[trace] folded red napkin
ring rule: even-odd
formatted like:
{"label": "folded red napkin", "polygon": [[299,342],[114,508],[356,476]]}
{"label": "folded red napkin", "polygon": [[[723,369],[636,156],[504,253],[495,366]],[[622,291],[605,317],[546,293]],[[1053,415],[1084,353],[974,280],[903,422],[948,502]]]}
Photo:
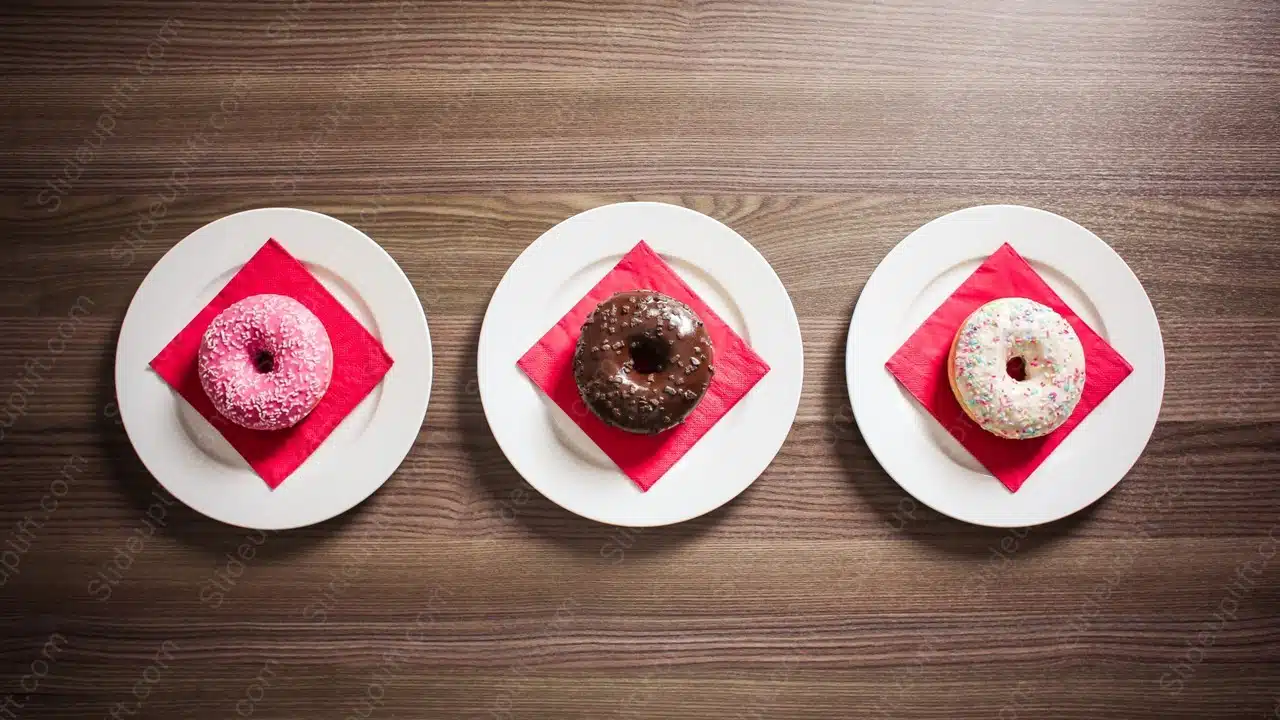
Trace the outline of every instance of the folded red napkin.
{"label": "folded red napkin", "polygon": [[[1034,471],[1094,408],[1104,400],[1132,371],[1132,366],[1111,346],[1078,317],[1011,246],[1006,243],[990,256],[913,334],[886,364],[888,371],[982,464],[1011,491],[1016,492]],[[1071,417],[1055,431],[1039,438],[1020,440],[1002,439],[983,430],[965,414],[948,383],[948,356],[956,332],[967,317],[982,304],[1003,297],[1024,297],[1048,306],[1071,322],[1084,348],[1086,363],[1085,390]]]}
{"label": "folded red napkin", "polygon": [[[383,347],[307,270],[274,239],[270,239],[222,289],[151,362],[151,367],[227,439],[272,490],[276,488],[322,444],[336,427],[376,386],[394,363]],[[334,351],[334,366],[331,384],[321,401],[301,422],[289,429],[277,431],[248,430],[223,418],[213,407],[198,381],[197,351],[206,328],[218,314],[237,301],[253,295],[270,293],[290,296],[312,311],[325,327]]]}
{"label": "folded red napkin", "polygon": [[[768,365],[690,289],[666,263],[642,240],[517,362],[519,367],[643,490],[647,491],[769,371]],[[599,303],[618,292],[649,288],[685,303],[701,318],[713,342],[715,373],[704,397],[681,425],[657,435],[638,435],[611,427],[587,410],[580,397],[573,374],[572,359],[584,319]]]}

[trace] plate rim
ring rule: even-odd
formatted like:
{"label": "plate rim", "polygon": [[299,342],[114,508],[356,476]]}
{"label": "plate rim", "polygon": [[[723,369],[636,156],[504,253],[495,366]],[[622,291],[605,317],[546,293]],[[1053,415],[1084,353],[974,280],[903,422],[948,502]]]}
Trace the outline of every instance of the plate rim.
{"label": "plate rim", "polygon": [[[690,521],[723,507],[742,494],[761,477],[785,445],[795,421],[803,388],[803,339],[798,317],[789,293],[772,266],[759,250],[737,231],[715,218],[685,206],[655,201],[623,201],[600,205],[577,212],[562,219],[544,231],[513,260],[492,293],[483,318],[477,350],[477,383],[487,425],[504,456],[522,479],[533,489],[561,509],[589,520],[609,526],[639,528],[668,526]],[[788,320],[795,334],[795,390],[789,413],[782,413],[786,416],[785,429],[774,448],[759,464],[759,470],[750,473],[750,479],[738,489],[712,505],[665,519],[650,521],[622,521],[561,503],[531,478],[518,453],[514,455],[494,422],[495,401],[486,390],[486,357],[493,352],[489,339],[491,324],[494,320],[494,304],[501,290],[512,278],[521,262],[542,246],[557,240],[554,234],[569,222],[582,222],[584,218],[593,214],[616,211],[622,208],[649,208],[693,218],[700,222],[712,223],[737,239],[743,252],[749,252],[767,271],[785,303],[784,320]],[[661,242],[648,238],[636,237],[649,243],[655,252],[662,256]],[[739,402],[729,413],[742,409],[745,402]],[[770,373],[779,372],[774,363],[770,363]],[[718,423],[708,431],[708,436],[719,427]],[[625,482],[632,482],[615,469]],[[551,317],[546,326],[556,321],[557,317]],[[511,366],[518,372],[513,358]],[[698,443],[707,441],[705,435]]]}
{"label": "plate rim", "polygon": [[[155,482],[176,499],[199,514],[228,526],[267,531],[285,531],[319,524],[341,515],[360,505],[385,485],[400,467],[415,445],[425,420],[434,378],[434,352],[425,310],[417,291],[400,265],[384,248],[365,232],[339,218],[313,210],[282,206],[271,206],[241,210],[216,218],[193,229],[161,255],[153,264],[135,290],[121,321],[114,361],[114,395],[121,423],[135,453]],[[392,292],[405,292],[414,299],[412,305],[415,310],[405,316],[416,328],[421,328],[421,337],[415,339],[421,346],[423,357],[414,361],[409,367],[420,366],[421,375],[405,377],[401,382],[421,387],[420,402],[399,412],[417,418],[414,434],[404,445],[403,452],[397,450],[389,452],[382,446],[377,452],[389,469],[377,482],[371,481],[348,499],[309,518],[304,511],[281,522],[246,522],[242,518],[193,503],[194,495],[181,489],[177,493],[156,470],[162,458],[145,456],[134,434],[141,429],[130,430],[130,419],[141,422],[145,416],[133,408],[128,398],[131,370],[143,376],[151,370],[146,364],[139,368],[131,368],[125,355],[130,353],[131,338],[136,335],[136,342],[145,343],[147,337],[142,329],[129,331],[141,321],[138,316],[139,300],[148,284],[160,282],[158,272],[171,272],[182,269],[167,270],[165,266],[181,256],[183,244],[221,224],[247,221],[254,216],[266,216],[265,221],[276,225],[287,223],[289,216],[304,216],[311,222],[326,223],[354,239],[358,237],[363,240],[361,252],[366,252],[388,271],[384,279],[393,278],[399,289]],[[300,261],[308,262],[303,253],[273,230],[270,235]],[[246,252],[239,262],[244,263],[268,240],[264,237],[259,244],[246,243]],[[382,325],[380,315],[361,293],[361,302],[365,304],[377,325]],[[376,441],[363,430],[354,441],[353,446]],[[346,273],[334,273],[340,280],[354,288],[362,284],[351,280]],[[186,400],[157,378],[174,397],[175,403],[186,404]],[[389,373],[376,386],[380,393],[386,393]],[[211,272],[211,282],[230,269],[233,265]],[[379,413],[376,405],[369,422],[373,424]],[[321,451],[329,440],[325,439],[315,452]],[[404,364],[406,360],[396,359],[396,364]],[[205,452],[197,448],[196,452],[207,457]],[[267,490],[274,495],[281,489]]]}
{"label": "plate rim", "polygon": [[[845,356],[846,384],[854,417],[864,442],[882,469],[900,488],[914,499],[942,515],[973,525],[997,528],[1032,527],[1051,523],[1076,514],[1095,504],[1115,489],[1142,456],[1158,423],[1165,387],[1166,363],[1162,331],[1154,307],[1141,281],[1128,264],[1105,240],[1079,223],[1053,212],[1030,206],[1011,204],[985,204],[961,208],[931,219],[913,230],[891,248],[871,272],[863,286],[851,317],[846,339]],[[1114,263],[1114,271],[1126,273],[1126,278],[1146,302],[1141,309],[1149,313],[1155,345],[1152,349],[1154,362],[1152,368],[1155,393],[1150,425],[1142,434],[1142,441],[1133,458],[1097,495],[1066,511],[1056,510],[1030,522],[998,522],[943,508],[920,497],[905,483],[896,476],[893,468],[900,464],[894,459],[885,460],[886,446],[868,440],[864,429],[870,421],[865,410],[859,413],[856,367],[855,332],[859,319],[867,314],[866,292],[880,272],[898,255],[908,252],[910,243],[932,226],[962,219],[966,216],[992,212],[1037,215],[1051,222],[1065,223],[1078,232],[1093,239],[1095,251],[1106,253]],[[926,412],[926,422],[937,423],[936,419]],[[1090,303],[1097,305],[1097,298],[1086,295]],[[925,412],[918,408],[911,408],[917,412]]]}

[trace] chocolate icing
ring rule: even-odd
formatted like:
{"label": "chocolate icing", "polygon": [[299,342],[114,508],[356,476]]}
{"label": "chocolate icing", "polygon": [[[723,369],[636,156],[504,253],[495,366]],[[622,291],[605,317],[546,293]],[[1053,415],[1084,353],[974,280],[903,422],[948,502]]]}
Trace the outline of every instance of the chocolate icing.
{"label": "chocolate icing", "polygon": [[606,423],[633,433],[656,434],[681,423],[704,396],[714,374],[712,342],[702,322],[687,305],[651,289],[618,293],[598,305],[585,321],[574,355],[574,376],[585,406]]}

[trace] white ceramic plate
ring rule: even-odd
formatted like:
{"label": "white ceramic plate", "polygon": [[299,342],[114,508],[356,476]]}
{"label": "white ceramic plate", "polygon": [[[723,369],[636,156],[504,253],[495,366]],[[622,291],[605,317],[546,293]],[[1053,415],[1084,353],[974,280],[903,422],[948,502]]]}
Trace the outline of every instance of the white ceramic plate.
{"label": "white ceramic plate", "polygon": [[[413,445],[425,416],[432,376],[432,351],[425,314],[414,288],[393,259],[369,237],[344,222],[313,212],[282,207],[238,212],[197,229],[165,254],[142,282],[123,320],[116,359],[116,388],[121,417],[134,448],[147,468],[171,494],[197,511],[222,522],[256,529],[285,529],[317,523],[340,514],[366,499],[388,479]],[[395,363],[380,383],[293,474],[273,492],[213,427],[151,369],[148,363],[272,236],[300,260],[385,347]]]}
{"label": "white ceramic plate", "polygon": [[[573,216],[545,232],[515,260],[493,294],[482,327],[478,351],[479,389],[489,426],[510,462],[533,487],[563,508],[596,521],[625,526],[657,526],[685,521],[713,510],[743,492],[768,466],[785,440],[798,408],[804,366],[799,325],[788,294],[769,264],[746,240],[722,223],[690,209],[661,203],[635,202],[603,206]],[[664,258],[690,287],[771,366],[766,376],[647,492],[643,492],[515,365],[520,357],[642,239]]]}
{"label": "white ceramic plate", "polygon": [[[1160,329],[1150,301],[1135,274],[1107,244],[1082,226],[1052,213],[1026,207],[997,205],[969,208],[937,218],[910,234],[885,257],[866,283],[852,317],[846,352],[846,372],[853,410],[860,432],[878,461],[903,489],[931,508],[964,522],[999,527],[1021,527],[1049,522],[1070,515],[1098,500],[1118,483],[1140,456],[1155,426],[1164,388],[1164,354]],[[1004,241],[1012,245],[1076,313],[1133,365],[1134,371],[1059,446],[1014,494],[987,472],[887,371],[885,363],[918,326]]]}

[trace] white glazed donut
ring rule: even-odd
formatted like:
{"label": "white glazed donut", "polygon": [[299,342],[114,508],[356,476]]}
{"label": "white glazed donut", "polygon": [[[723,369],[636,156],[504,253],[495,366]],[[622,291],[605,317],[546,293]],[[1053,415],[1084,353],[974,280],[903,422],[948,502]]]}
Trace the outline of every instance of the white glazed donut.
{"label": "white glazed donut", "polygon": [[[1000,437],[1011,439],[1030,439],[1048,434],[1063,424],[1072,414],[1083,392],[1086,377],[1084,350],[1075,331],[1066,319],[1043,304],[1024,298],[1011,297],[994,300],[977,309],[962,324],[953,343],[949,360],[949,376],[952,388],[963,410],[982,428]],[[1024,377],[1019,379],[1010,374],[1010,362],[1021,359]]]}

